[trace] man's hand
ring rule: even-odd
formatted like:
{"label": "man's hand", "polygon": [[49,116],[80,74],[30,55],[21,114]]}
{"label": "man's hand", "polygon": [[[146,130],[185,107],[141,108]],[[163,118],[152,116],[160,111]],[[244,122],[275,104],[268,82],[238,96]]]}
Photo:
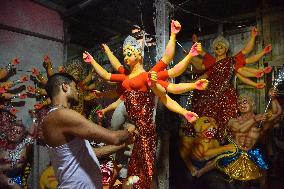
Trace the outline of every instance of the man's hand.
{"label": "man's hand", "polygon": [[178,34],[179,33],[181,29],[181,25],[178,21],[172,20],[171,25],[171,33],[176,34]]}
{"label": "man's hand", "polygon": [[267,119],[267,115],[269,114],[266,113],[262,113],[264,114],[257,114],[254,118],[254,119],[257,123],[266,121]]}
{"label": "man's hand", "polygon": [[129,132],[130,135],[127,141],[126,140],[126,145],[133,144],[135,141],[135,136],[136,138],[139,134],[137,130],[136,131],[135,126],[129,126],[125,129]]}

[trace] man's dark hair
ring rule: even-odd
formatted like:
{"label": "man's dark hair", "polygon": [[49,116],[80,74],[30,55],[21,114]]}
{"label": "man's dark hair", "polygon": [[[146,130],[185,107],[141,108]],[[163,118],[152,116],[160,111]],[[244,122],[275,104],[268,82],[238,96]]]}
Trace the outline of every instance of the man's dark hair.
{"label": "man's dark hair", "polygon": [[70,75],[66,73],[55,73],[55,74],[48,78],[48,81],[45,87],[46,91],[48,95],[51,99],[57,95],[59,94],[60,88],[62,84],[69,84],[73,82],[73,80],[76,84],[76,82],[75,78]]}

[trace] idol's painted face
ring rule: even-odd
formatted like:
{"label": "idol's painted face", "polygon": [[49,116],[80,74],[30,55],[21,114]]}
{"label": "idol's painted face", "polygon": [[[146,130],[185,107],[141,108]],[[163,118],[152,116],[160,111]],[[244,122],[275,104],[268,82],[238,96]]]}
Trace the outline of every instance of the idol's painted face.
{"label": "idol's painted face", "polygon": [[224,45],[223,43],[219,43],[215,46],[214,50],[216,54],[216,55],[221,56],[227,53],[227,49]]}
{"label": "idol's painted face", "polygon": [[136,65],[136,64],[141,62],[142,59],[141,52],[138,51],[134,49],[135,48],[129,45],[127,45],[123,50],[124,57],[124,61],[127,65],[132,66]]}
{"label": "idol's painted face", "polygon": [[247,113],[252,111],[253,109],[253,103],[249,100],[251,99],[243,98],[241,99],[239,99],[238,102],[239,111],[242,113]]}
{"label": "idol's painted face", "polygon": [[204,138],[210,139],[214,137],[217,132],[217,127],[215,119],[208,117],[202,116],[204,117],[199,118],[197,122],[195,124],[195,129],[201,133]]}

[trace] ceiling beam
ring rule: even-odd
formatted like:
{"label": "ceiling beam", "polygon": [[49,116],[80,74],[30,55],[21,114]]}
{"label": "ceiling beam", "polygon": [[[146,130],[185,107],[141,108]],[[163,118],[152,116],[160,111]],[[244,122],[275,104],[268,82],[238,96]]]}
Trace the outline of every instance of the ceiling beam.
{"label": "ceiling beam", "polygon": [[79,24],[82,26],[80,27],[86,28],[86,29],[94,32],[98,32],[99,29],[100,31],[100,29],[105,31],[111,34],[116,35],[121,35],[121,33],[114,30],[110,28],[97,23],[97,24],[92,23],[85,21],[82,20],[84,19],[79,20],[73,17],[69,17],[68,16],[67,21]]}
{"label": "ceiling beam", "polygon": [[102,0],[85,0],[85,1],[78,4],[70,8],[66,11],[64,16],[67,17],[71,16],[79,12],[83,9],[90,5],[96,3],[98,3]]}
{"label": "ceiling beam", "polygon": [[65,14],[66,10],[67,11],[64,7],[52,2],[48,0],[33,0],[33,2],[34,2],[48,8],[56,11],[60,13],[61,14]]}

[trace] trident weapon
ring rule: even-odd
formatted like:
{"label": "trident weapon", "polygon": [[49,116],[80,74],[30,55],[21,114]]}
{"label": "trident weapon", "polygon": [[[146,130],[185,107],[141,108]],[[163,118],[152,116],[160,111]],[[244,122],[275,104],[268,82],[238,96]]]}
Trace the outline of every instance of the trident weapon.
{"label": "trident weapon", "polygon": [[[284,77],[284,66],[281,66],[283,67],[279,70],[277,75],[273,82],[273,89],[276,89],[281,82],[283,81]],[[270,105],[272,101],[271,97],[270,97],[266,106],[265,109],[264,113],[267,113],[268,109],[268,108]],[[257,127],[260,128],[262,128],[263,124],[263,121],[261,121]]]}

